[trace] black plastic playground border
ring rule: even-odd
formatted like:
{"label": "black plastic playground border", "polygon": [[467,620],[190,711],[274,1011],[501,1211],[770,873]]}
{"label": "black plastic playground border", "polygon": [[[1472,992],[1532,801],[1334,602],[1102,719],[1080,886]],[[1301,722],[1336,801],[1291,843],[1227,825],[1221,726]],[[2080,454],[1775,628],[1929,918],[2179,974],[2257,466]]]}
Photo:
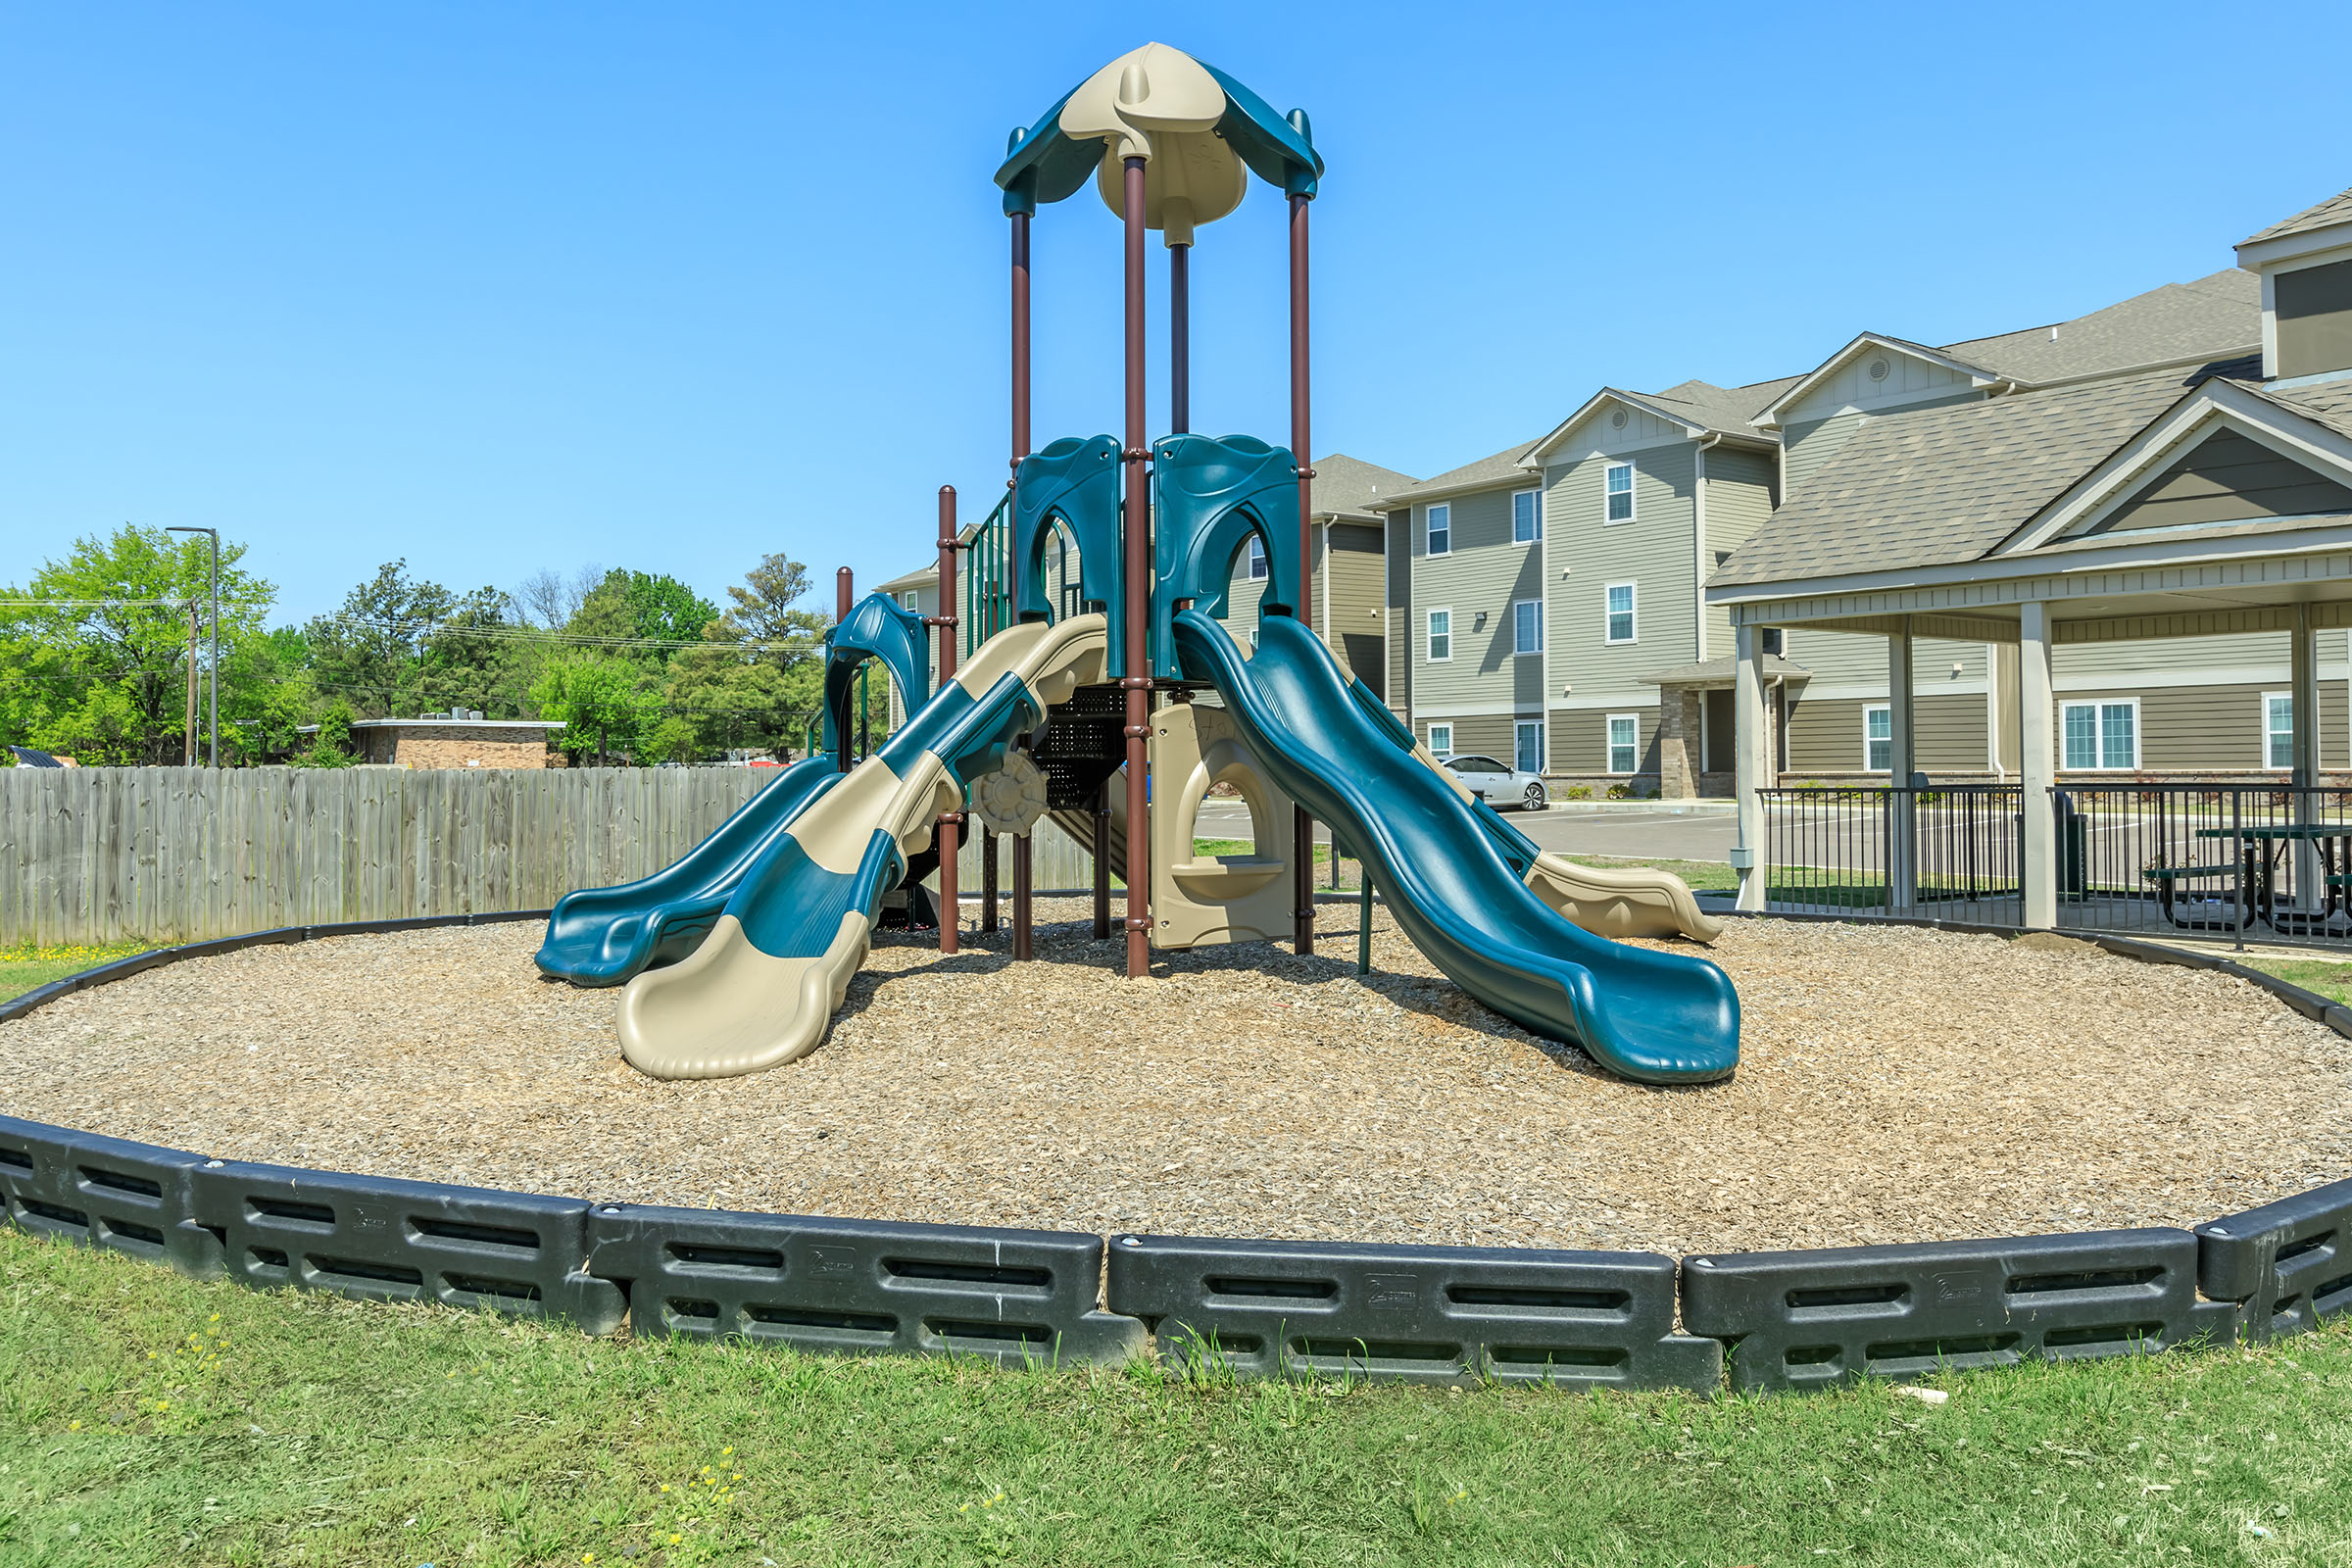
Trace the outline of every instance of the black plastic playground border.
{"label": "black plastic playground border", "polygon": [[[1189,1369],[1242,1377],[1356,1377],[1446,1384],[1539,1383],[1575,1388],[1797,1391],[2019,1361],[2142,1355],[2194,1344],[2255,1343],[2308,1330],[2352,1307],[2352,1179],[2201,1225],[1797,1251],[1699,1255],[1068,1233],[668,1208],[230,1161],[0,1115],[0,1198],[18,1229],[161,1261],[197,1278],[498,1310],[603,1333],[744,1339],[825,1352],[968,1354],[1013,1365],[1126,1361],[1152,1348]],[[544,918],[545,910],[280,928],[154,951],[68,977],[0,1006],[3,1023],[60,998],[182,959],[319,938]],[[2082,936],[2083,942],[2129,957],[2218,970],[2255,981],[2305,1015],[2352,1036],[2352,1010],[2230,961],[2132,939]],[[1928,919],[1766,913],[1764,917],[1912,926],[2015,937],[2022,929]]]}

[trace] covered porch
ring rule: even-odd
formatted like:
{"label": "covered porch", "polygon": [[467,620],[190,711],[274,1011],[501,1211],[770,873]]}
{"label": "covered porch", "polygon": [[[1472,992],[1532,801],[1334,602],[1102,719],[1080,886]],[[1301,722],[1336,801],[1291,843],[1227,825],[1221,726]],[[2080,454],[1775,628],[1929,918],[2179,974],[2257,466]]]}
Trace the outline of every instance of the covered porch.
{"label": "covered porch", "polygon": [[[1942,581],[1740,601],[1730,606],[1735,628],[1739,908],[1760,910],[1777,902],[1773,851],[1791,858],[1784,817],[1811,804],[1776,787],[1769,713],[1776,659],[1765,652],[1768,627],[1806,627],[1881,636],[1886,645],[1889,785],[1874,804],[1882,818],[1871,875],[1883,880],[1885,909],[2047,928],[2137,926],[2147,906],[2160,908],[2169,929],[2235,931],[2262,917],[2253,906],[2269,898],[2280,924],[2299,922],[2303,934],[2352,937],[2352,915],[2327,917],[2352,889],[2352,798],[2322,786],[2318,632],[2352,625],[2352,542],[2338,517],[2320,528],[2270,533],[2193,558],[2161,536],[2099,550],[2099,560],[2060,566],[2042,555],[1976,563]],[[2066,778],[2068,751],[2113,744],[2091,704],[2074,704],[2077,735],[2062,733],[2054,659],[2068,645],[2147,643],[2249,633],[2284,633],[2288,649],[2289,765],[2270,778]],[[1933,638],[2012,649],[1992,695],[1996,711],[2017,736],[2015,784],[1938,787],[1919,770],[1913,642]],[[1966,885],[1945,865],[1964,854],[1970,865]]]}

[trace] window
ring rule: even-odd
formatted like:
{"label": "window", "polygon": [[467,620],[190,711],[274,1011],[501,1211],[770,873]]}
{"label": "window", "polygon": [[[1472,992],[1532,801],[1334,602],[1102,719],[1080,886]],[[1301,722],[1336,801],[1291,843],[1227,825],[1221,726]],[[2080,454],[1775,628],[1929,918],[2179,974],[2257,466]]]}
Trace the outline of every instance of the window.
{"label": "window", "polygon": [[1428,747],[1432,754],[1442,760],[1447,758],[1452,752],[1453,725],[1448,722],[1432,722],[1428,728]]}
{"label": "window", "polygon": [[1542,494],[1540,490],[1514,492],[1511,498],[1512,515],[1512,535],[1514,543],[1528,543],[1542,540]]}
{"label": "window", "polygon": [[1264,580],[1268,575],[1268,563],[1262,538],[1254,532],[1249,536],[1247,574],[1250,580]]}
{"label": "window", "polygon": [[1612,644],[1630,644],[1637,641],[1637,585],[1630,583],[1608,585],[1605,589],[1605,642]]}
{"label": "window", "polygon": [[2064,704],[2061,716],[2062,766],[2070,770],[2132,770],[2137,767],[2136,735],[2136,700],[2121,702]]}
{"label": "window", "polygon": [[1631,774],[1636,771],[1639,759],[1639,727],[1637,714],[1609,715],[1606,719],[1607,747],[1607,771],[1613,774]]}
{"label": "window", "polygon": [[917,591],[907,591],[902,595],[903,607],[909,611],[919,611],[919,597]]}
{"label": "window", "polygon": [[1450,661],[1450,609],[1430,610],[1427,614],[1427,661],[1433,662]]}
{"label": "window", "polygon": [[1864,710],[1865,770],[1873,772],[1890,772],[1892,760],[1891,743],[1891,710],[1888,705],[1869,705]]}
{"label": "window", "polygon": [[1433,505],[1427,508],[1425,532],[1426,542],[1426,554],[1430,556],[1443,556],[1450,553],[1450,507],[1443,505]]}
{"label": "window", "polygon": [[1542,602],[1537,600],[1521,600],[1513,603],[1513,650],[1515,655],[1537,655],[1543,652],[1543,632]]}
{"label": "window", "polygon": [[1542,721],[1521,721],[1515,722],[1515,769],[1524,772],[1541,772],[1544,764],[1544,726]]}
{"label": "window", "polygon": [[1635,519],[1634,466],[1630,463],[1608,465],[1605,469],[1605,521],[1612,523],[1628,521]]}
{"label": "window", "polygon": [[2264,696],[2265,726],[2265,766],[2274,769],[2291,769],[2294,765],[2293,705],[2291,694],[2271,693]]}

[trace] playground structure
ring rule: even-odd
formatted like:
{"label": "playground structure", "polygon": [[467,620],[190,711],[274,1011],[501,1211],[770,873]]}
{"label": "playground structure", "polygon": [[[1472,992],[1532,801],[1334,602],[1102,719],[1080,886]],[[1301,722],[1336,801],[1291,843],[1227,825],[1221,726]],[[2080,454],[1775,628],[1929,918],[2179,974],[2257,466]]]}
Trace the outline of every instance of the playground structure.
{"label": "playground structure", "polygon": [[[2297,1191],[2339,1145],[2278,1144],[2247,1207],[2248,1134],[2335,1127],[2339,1057],[2313,1054],[2289,1100],[2266,1016],[2208,1031],[2213,991],[2172,990],[2169,1008],[2109,1005],[2105,1067],[2052,1081],[2046,1045],[1982,1011],[2057,1012],[2072,1068],[2087,1046],[2083,1019],[2048,997],[2116,1001],[2129,984],[2085,966],[2111,956],[2261,988],[2340,1038],[2352,1016],[2323,998],[2210,956],[2118,939],[2032,946],[1927,919],[1860,928],[1863,953],[1807,971],[1788,947],[1748,954],[1756,1047],[1776,1063],[1720,1095],[1634,1095],[1570,1072],[1446,998],[1427,1013],[1389,1005],[1390,1072],[1363,1046],[1375,1028],[1345,987],[1291,986],[1331,1015],[1310,1035],[1284,997],[1234,1033],[1222,1088],[1244,1115],[1188,1184],[1219,1204],[1281,1145],[1290,1157],[1241,1223],[1128,1179],[1195,1158],[1204,1060],[1187,1027],[1234,1016],[1212,954],[1186,960],[1193,984],[1120,990],[1128,1023],[1077,1044],[1098,1054],[1060,1086],[1026,1082],[1071,1054],[1069,1033],[959,1031],[956,1063],[936,1059],[915,987],[997,988],[992,1017],[1036,1002],[987,964],[930,965],[862,1043],[793,1075],[687,1094],[613,1079],[600,1049],[578,1048],[576,1099],[451,1119],[444,1106],[501,1067],[538,1094],[552,1056],[514,1059],[566,997],[514,985],[527,943],[414,953],[401,990],[398,950],[547,910],[274,928],[135,956],[0,1004],[0,1025],[40,1031],[12,1061],[11,1111],[106,1109],[116,1136],[0,1115],[0,1203],[15,1228],[255,1286],[489,1309],[611,1332],[892,1352],[1118,1364],[1141,1350],[1236,1375],[1786,1392],[2045,1358],[2124,1357],[2304,1333],[2352,1308],[2342,1256],[2352,1181]],[[621,992],[631,1060],[660,1077],[730,1074],[785,1060],[820,1040],[888,892],[941,879],[940,947],[956,945],[954,841],[971,818],[1015,840],[1044,813],[1092,836],[1098,932],[1107,935],[1110,866],[1127,869],[1126,956],[1289,933],[1303,951],[1309,812],[1358,854],[1402,935],[1465,993],[1630,1076],[1674,1083],[1728,1072],[1738,1046],[1738,1002],[1713,963],[1602,937],[1714,933],[1671,877],[1592,871],[1544,855],[1457,785],[1337,662],[1304,618],[1303,550],[1280,547],[1305,507],[1303,200],[1293,192],[1296,427],[1288,450],[1242,437],[1057,441],[1032,454],[1016,397],[1016,488],[981,534],[1008,545],[958,593],[953,492],[942,492],[941,624],[845,590],[829,642],[820,746],[675,864],[643,882],[573,893],[548,921],[541,970]],[[1530,1198],[1595,1190],[1613,1226],[1637,1169],[1696,1227],[1730,1225],[1742,1252],[1648,1234],[1531,1236]],[[1405,1190],[1369,1225],[1352,1201],[1381,1176],[1451,1166],[1497,1199],[1508,1246],[1467,1245],[1461,1208]],[[992,1190],[1084,1117],[1101,1143],[1108,1100],[1118,1215],[1066,1165],[1007,1196]],[[1192,854],[1193,811],[1218,781],[1239,789],[1259,828],[1252,856],[1204,860]],[[1820,1173],[1830,1155],[1868,1168],[1881,1199],[1926,1177],[1901,1245],[1826,1244],[1887,1216]],[[1254,533],[1278,572],[1253,649],[1219,624],[1233,557]],[[872,662],[899,681],[908,722],[865,756],[848,718]],[[1029,133],[1014,148],[1032,199],[1110,161]],[[1140,427],[1140,184],[1124,155],[1116,172],[1128,224],[1131,428]],[[1909,1006],[1884,1033],[1877,1080],[1820,1027],[1826,1011],[1880,1015]],[[781,1178],[815,1149],[861,1180],[844,1216]],[[1039,591],[1044,528],[1088,549],[1074,609]],[[1487,1037],[1434,1118],[1431,1028]],[[1730,1215],[1691,1154],[1740,1157],[1731,1187],[1781,1181],[1780,1200]],[[910,1137],[832,1138],[833,1126],[930,1090]],[[1396,1091],[1395,1133],[1334,1111],[1346,1074]],[[539,1195],[553,1124],[603,1163],[566,1170],[573,1198]],[[1158,53],[1114,63],[1111,104],[1160,104]],[[707,1185],[727,1164],[752,1172],[773,1213],[720,1210]],[[1752,919],[1723,944],[1733,965],[1742,945],[1857,929]],[[2230,1152],[2222,1189],[2173,1200],[2179,1175],[2210,1148]],[[1016,388],[1026,388],[1026,216],[1015,212]],[[343,1063],[366,1029],[379,1030],[376,1092],[354,1093]],[[2110,1229],[2043,1234],[2087,1182]],[[1790,1206],[1844,1229],[1788,1241],[1755,1233]],[[440,1018],[317,1002],[384,987]],[[1945,948],[1947,980],[1916,994],[1915,938]],[[1253,1108],[1233,1091],[1272,1062],[1295,1073]],[[172,965],[207,1005],[125,982]],[[639,1142],[571,1131],[634,1116],[657,1129]],[[648,1150],[680,1163],[677,1188],[647,1192]],[[1218,122],[1211,136],[1261,153],[1272,133]],[[1016,859],[1014,955],[1027,957],[1027,884]],[[934,1134],[958,1121],[972,1149],[942,1164]],[[1993,1077],[1920,1070],[1936,1047]],[[1540,1059],[1501,1094],[1492,1069],[1511,1054]],[[1989,1200],[2004,1203],[1994,1237],[1961,1231]],[[1101,1096],[1102,1057],[1147,1074]],[[827,1070],[873,1098],[823,1105]],[[1603,1180],[1610,1113],[1620,1115],[1618,1186]],[[1037,1113],[963,1115],[949,1071],[985,1106]],[[420,1180],[466,1167],[516,1190]],[[280,1044],[335,1068],[288,1071]],[[1088,126],[1085,88],[1056,107]],[[2031,1152],[2046,1187],[2013,1180]]]}
{"label": "playground structure", "polygon": [[[996,177],[1011,226],[1011,490],[988,526],[1002,541],[983,591],[959,600],[955,490],[940,492],[940,614],[923,618],[878,595],[852,605],[846,579],[826,652],[824,744],[677,864],[643,883],[572,894],[552,915],[540,969],[583,985],[622,985],[617,1027],[626,1059],[658,1078],[721,1077],[780,1065],[818,1045],[863,958],[885,897],[903,888],[919,921],[921,883],[936,872],[941,952],[957,949],[956,846],[970,817],[1012,838],[1012,958],[1032,958],[1030,830],[1051,811],[1094,857],[1096,936],[1110,936],[1110,867],[1124,876],[1126,974],[1146,975],[1152,950],[1289,937],[1300,955],[1313,951],[1312,822],[1328,821],[1424,955],[1465,991],[1534,1033],[1575,1043],[1619,1075],[1659,1084],[1722,1079],[1738,1062],[1739,998],[1719,967],[1695,956],[1620,946],[1609,937],[1716,934],[1680,880],[1658,872],[1596,872],[1544,853],[1456,782],[1339,662],[1311,626],[1308,215],[1324,169],[1303,111],[1281,117],[1234,78],[1160,44],[1114,59],[1014,137]],[[1291,444],[1190,429],[1189,254],[1200,228],[1234,211],[1253,174],[1283,191],[1289,207]],[[1125,228],[1125,432],[1031,443],[1029,226],[1039,207],[1072,196],[1091,181]],[[1169,432],[1153,441],[1146,428],[1146,233],[1156,229],[1170,252]],[[853,767],[850,739],[852,682],[877,661],[899,686],[906,721]],[[1250,854],[1202,859],[1194,850],[1200,802],[1222,783],[1248,803],[1254,828]],[[1236,561],[1254,538],[1267,564],[1253,651],[1241,648],[1223,626]],[[1076,602],[1045,593],[1045,564],[1054,542],[1079,564]],[[939,678],[932,691],[924,638],[936,629]]]}

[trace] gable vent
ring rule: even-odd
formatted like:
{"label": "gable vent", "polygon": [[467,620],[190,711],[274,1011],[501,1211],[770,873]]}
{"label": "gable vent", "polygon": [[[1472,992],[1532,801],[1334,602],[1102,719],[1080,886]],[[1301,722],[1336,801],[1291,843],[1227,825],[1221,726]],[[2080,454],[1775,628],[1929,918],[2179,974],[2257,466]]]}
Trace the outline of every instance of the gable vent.
{"label": "gable vent", "polygon": [[1884,381],[1890,372],[1890,363],[1883,357],[1872,361],[1868,367],[1868,376],[1874,381]]}

